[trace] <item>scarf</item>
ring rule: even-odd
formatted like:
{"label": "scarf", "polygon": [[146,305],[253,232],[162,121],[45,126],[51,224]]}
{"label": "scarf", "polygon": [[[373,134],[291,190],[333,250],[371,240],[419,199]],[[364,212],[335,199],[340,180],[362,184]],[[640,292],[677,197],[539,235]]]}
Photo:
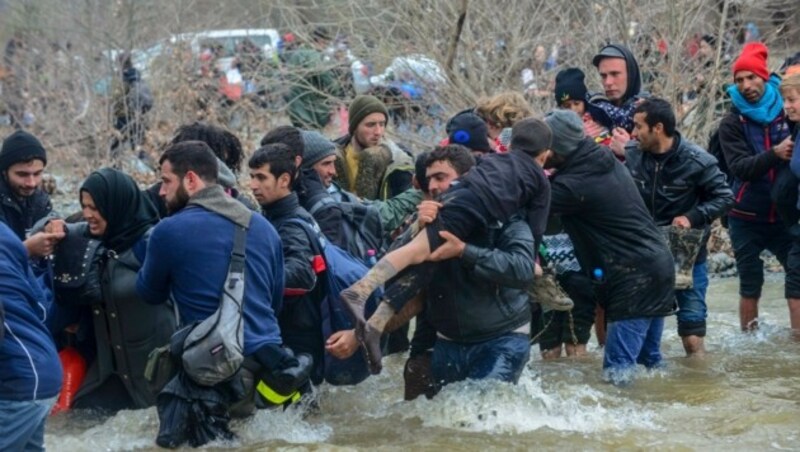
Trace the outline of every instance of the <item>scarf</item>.
{"label": "scarf", "polygon": [[194,194],[190,199],[186,207],[195,205],[220,215],[228,219],[234,223],[248,230],[253,212],[243,205],[242,203],[227,195],[221,185],[214,184],[203,189]]}
{"label": "scarf", "polygon": [[744,98],[737,88],[735,84],[728,87],[727,91],[731,98],[734,105],[742,115],[755,122],[765,126],[771,123],[783,111],[783,101],[779,91],[781,80],[777,75],[773,74],[765,84],[765,90],[763,95],[759,101],[755,103],[751,103]]}
{"label": "scarf", "polygon": [[90,174],[80,188],[80,192],[86,192],[90,194],[100,214],[107,223],[106,231],[101,239],[106,248],[113,250],[119,253],[125,251],[134,245],[146,231],[158,222],[158,214],[156,208],[145,194],[138,187],[135,181],[128,175],[112,168],[103,168]]}

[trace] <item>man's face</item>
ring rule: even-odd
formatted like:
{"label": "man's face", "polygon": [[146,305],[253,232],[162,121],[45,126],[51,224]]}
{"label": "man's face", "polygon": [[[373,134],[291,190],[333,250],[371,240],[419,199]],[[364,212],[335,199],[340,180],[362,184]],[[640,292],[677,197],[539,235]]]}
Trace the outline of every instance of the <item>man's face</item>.
{"label": "man's face", "polygon": [[364,148],[376,146],[380,143],[384,135],[386,126],[386,118],[382,113],[376,112],[367,116],[360,122],[355,131],[355,137],[357,142]]}
{"label": "man's face", "polygon": [[604,58],[599,62],[598,71],[600,75],[606,96],[610,101],[615,102],[621,101],[627,89],[628,79],[626,62],[623,58]]}
{"label": "man's face", "polygon": [[257,169],[251,169],[250,174],[250,188],[259,205],[269,205],[284,198],[290,193],[288,181],[289,177],[288,174],[283,174],[278,178],[272,175],[269,164],[266,164]]}
{"label": "man's face", "polygon": [[698,49],[698,55],[702,58],[709,59],[714,56],[714,49],[708,42],[704,40],[700,40],[700,43]]}
{"label": "man's face", "polygon": [[173,214],[184,208],[188,203],[189,199],[189,195],[183,183],[183,179],[173,172],[171,163],[166,159],[161,166],[161,180],[162,184],[160,189],[159,194],[164,200],[169,213]]}
{"label": "man's face", "polygon": [[7,178],[9,186],[13,194],[20,198],[25,198],[33,195],[37,188],[40,186],[44,169],[44,161],[36,159],[28,162],[18,163],[10,166],[7,171]]}
{"label": "man's face", "polygon": [[791,122],[800,123],[800,89],[794,88],[789,88],[783,92],[784,106],[786,114]]}
{"label": "man's face", "polygon": [[743,70],[739,70],[734,77],[734,81],[739,92],[749,103],[757,103],[763,95],[765,90],[765,81],[761,78],[752,72]]}
{"label": "man's face", "polygon": [[454,167],[446,160],[441,160],[433,163],[426,168],[426,178],[428,179],[429,191],[431,195],[435,197],[446,191],[454,180],[458,178],[459,176]]}
{"label": "man's face", "polygon": [[561,103],[560,108],[574,111],[580,117],[584,116],[585,110],[585,102],[582,100],[568,100]]}
{"label": "man's face", "polygon": [[325,158],[314,164],[312,168],[316,171],[325,188],[328,188],[331,184],[333,180],[337,175],[335,164],[336,158],[335,154]]}
{"label": "man's face", "polygon": [[[648,152],[659,151],[660,145],[657,132],[645,122],[646,118],[646,113],[635,113],[633,118],[634,122],[634,128],[630,138],[638,140],[638,147],[643,151]],[[660,126],[657,123],[655,127]]]}

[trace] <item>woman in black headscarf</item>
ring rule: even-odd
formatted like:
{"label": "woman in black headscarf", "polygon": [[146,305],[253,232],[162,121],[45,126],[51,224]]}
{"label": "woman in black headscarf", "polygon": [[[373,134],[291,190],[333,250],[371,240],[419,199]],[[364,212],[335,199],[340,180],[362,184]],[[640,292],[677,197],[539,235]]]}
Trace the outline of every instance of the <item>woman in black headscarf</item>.
{"label": "woman in black headscarf", "polygon": [[156,394],[151,391],[143,374],[149,353],[154,349],[168,343],[176,325],[173,309],[166,305],[150,305],[140,299],[135,288],[137,273],[144,259],[149,230],[158,222],[157,210],[150,200],[140,190],[131,177],[115,169],[104,168],[90,174],[80,189],[80,198],[84,220],[80,233],[87,234],[102,241],[101,257],[90,263],[99,276],[102,301],[90,305],[91,322],[83,322],[93,325],[96,355],[90,365],[85,379],[75,397],[73,407],[86,408],[97,408],[115,411],[120,409],[143,408],[154,404]]}

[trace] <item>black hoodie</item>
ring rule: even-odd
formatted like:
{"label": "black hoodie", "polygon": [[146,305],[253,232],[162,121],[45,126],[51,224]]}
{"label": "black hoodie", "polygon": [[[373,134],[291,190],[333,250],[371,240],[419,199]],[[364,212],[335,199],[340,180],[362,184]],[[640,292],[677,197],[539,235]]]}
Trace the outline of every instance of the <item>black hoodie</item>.
{"label": "black hoodie", "polygon": [[[647,94],[642,92],[642,83],[641,74],[638,62],[631,51],[625,46],[618,44],[612,44],[607,46],[620,52],[624,57],[626,63],[627,73],[627,88],[622,98],[622,103],[618,106],[614,105],[603,93],[596,93],[591,95],[589,100],[590,104],[597,107],[605,113],[615,126],[622,127],[631,133],[633,126],[632,120],[635,101],[644,97],[648,97]],[[609,57],[597,58],[597,55],[592,63],[598,66],[601,59]],[[602,123],[607,122],[607,118],[595,118]]]}

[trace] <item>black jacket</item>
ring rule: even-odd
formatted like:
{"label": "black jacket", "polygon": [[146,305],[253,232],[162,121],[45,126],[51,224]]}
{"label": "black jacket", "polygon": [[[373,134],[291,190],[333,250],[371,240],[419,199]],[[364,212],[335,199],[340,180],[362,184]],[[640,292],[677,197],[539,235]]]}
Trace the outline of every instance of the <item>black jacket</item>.
{"label": "black jacket", "polygon": [[442,335],[457,342],[482,342],[509,333],[531,321],[529,297],[523,288],[532,282],[535,256],[533,236],[525,221],[514,219],[500,228],[491,228],[489,234],[475,234],[466,240],[468,244],[461,258],[440,262],[437,266],[437,274],[427,291],[427,317],[433,327]]}
{"label": "black jacket", "polygon": [[[144,375],[149,353],[154,349],[168,344],[176,328],[176,318],[173,308],[167,304],[153,305],[145,303],[136,291],[136,277],[141,264],[132,248],[118,254],[100,248],[105,255],[94,271],[99,272],[102,292],[102,302],[88,307],[93,329],[96,355],[89,367],[85,378],[74,400],[75,407],[120,409],[143,408],[153,405],[157,395],[151,391]],[[69,234],[88,234],[86,223],[71,225]],[[113,384],[108,387],[107,382],[112,377],[116,378],[127,395],[108,389],[121,387]],[[134,245],[144,248],[147,242]]]}
{"label": "black jacket", "polygon": [[6,180],[0,176],[0,221],[6,224],[17,236],[23,242],[26,238],[26,232],[34,226],[34,224],[51,213],[52,207],[50,200],[49,195],[41,189],[37,189],[32,196],[20,200],[13,194]]}
{"label": "black jacket", "polygon": [[638,317],[665,316],[674,312],[674,264],[670,251],[644,203],[628,170],[609,151],[585,138],[576,150],[557,171],[551,182],[551,214],[560,215],[565,229],[574,243],[576,256],[582,268],[592,274],[595,269],[602,269],[604,277],[598,284],[600,302],[605,305],[607,318],[612,321]]}
{"label": "black jacket", "polygon": [[[262,212],[276,229],[280,237],[284,256],[284,266],[285,282],[283,307],[277,317],[284,343],[296,353],[308,353],[313,357],[315,370],[323,365],[324,347],[324,339],[322,335],[320,304],[324,294],[312,264],[314,253],[309,237],[302,225],[295,223],[299,219],[309,224],[315,224],[313,217],[299,204],[296,192],[270,205],[262,206]],[[321,372],[313,371],[311,375],[320,376]],[[319,383],[321,379],[312,377],[315,383]]]}
{"label": "black jacket", "polygon": [[721,149],[730,172],[735,177],[732,188],[735,198],[735,204],[730,212],[731,216],[750,221],[775,223],[779,220],[776,208],[769,195],[779,167],[788,165],[774,153],[773,148],[790,135],[789,126],[782,113],[769,125],[765,127],[748,120],[734,106],[719,124],[719,138]]}

